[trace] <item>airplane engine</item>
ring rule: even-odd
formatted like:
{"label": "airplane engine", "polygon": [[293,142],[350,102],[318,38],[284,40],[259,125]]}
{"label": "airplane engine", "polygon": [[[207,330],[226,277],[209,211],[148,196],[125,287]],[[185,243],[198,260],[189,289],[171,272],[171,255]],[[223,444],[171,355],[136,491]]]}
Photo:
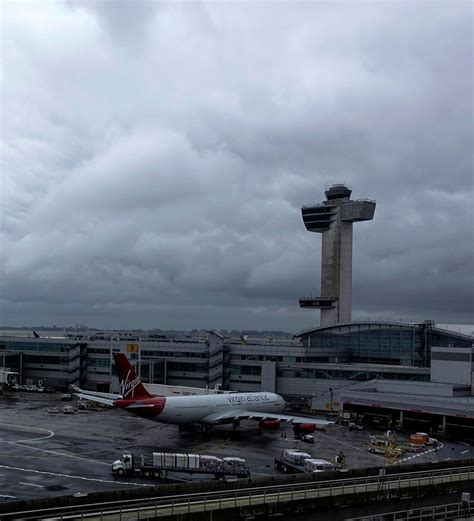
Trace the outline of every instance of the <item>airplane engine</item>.
{"label": "airplane engine", "polygon": [[262,429],[271,430],[275,430],[279,428],[281,422],[278,420],[261,420],[259,423],[259,428]]}
{"label": "airplane engine", "polygon": [[304,424],[299,424],[295,426],[297,431],[300,433],[309,434],[315,431],[316,429],[316,425],[312,423],[302,423]]}

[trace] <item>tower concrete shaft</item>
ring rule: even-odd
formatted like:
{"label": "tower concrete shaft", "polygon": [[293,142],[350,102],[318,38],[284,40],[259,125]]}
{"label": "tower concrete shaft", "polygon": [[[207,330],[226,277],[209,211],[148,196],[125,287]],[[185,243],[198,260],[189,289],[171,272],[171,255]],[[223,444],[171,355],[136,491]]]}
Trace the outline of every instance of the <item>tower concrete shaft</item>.
{"label": "tower concrete shaft", "polygon": [[308,231],[322,233],[321,286],[321,297],[308,297],[300,298],[300,306],[304,308],[321,309],[321,320],[320,325],[324,327],[351,322],[352,294],[352,261],[353,223],[359,221],[372,220],[374,215],[376,203],[370,200],[350,200],[351,190],[343,185],[334,185],[325,192],[326,200],[320,204],[302,207],[302,215],[304,223]]}

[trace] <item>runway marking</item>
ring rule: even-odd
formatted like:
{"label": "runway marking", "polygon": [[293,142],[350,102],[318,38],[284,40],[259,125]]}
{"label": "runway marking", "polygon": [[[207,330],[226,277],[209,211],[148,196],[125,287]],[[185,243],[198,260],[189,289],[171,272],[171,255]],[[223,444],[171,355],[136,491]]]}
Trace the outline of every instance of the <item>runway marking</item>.
{"label": "runway marking", "polygon": [[466,443],[467,442],[460,441],[459,443],[464,445],[468,447],[470,447],[470,444]]}
{"label": "runway marking", "polygon": [[469,452],[469,449],[466,450],[462,452],[461,453],[461,454],[465,454],[465,453]]}
{"label": "runway marking", "polygon": [[230,442],[230,438],[228,437],[225,441],[220,444],[217,445],[200,451],[201,453],[210,451],[211,450],[216,450],[214,449],[220,448],[226,445],[226,444]]}
{"label": "runway marking", "polygon": [[72,454],[66,454],[52,450],[44,449],[37,447],[31,447],[22,443],[18,442],[8,442],[8,443],[33,450],[39,451],[54,455],[61,456],[74,459],[79,459],[96,463],[104,465],[110,465],[110,463],[83,457]]}
{"label": "runway marking", "polygon": [[0,495],[1,498],[11,499],[15,499],[17,498],[16,496],[6,495]]}
{"label": "runway marking", "polygon": [[[38,438],[36,438],[21,440],[15,440],[18,442],[33,442],[42,441],[50,438],[54,436],[55,434],[53,431],[46,429],[38,427],[30,427],[21,425],[5,423],[1,422],[0,426],[6,426],[20,428],[20,430],[29,430],[35,432],[41,431],[49,433],[47,434],[49,435]],[[7,443],[14,443],[16,441],[12,441]]]}
{"label": "runway marking", "polygon": [[448,461],[452,459],[449,457],[447,459],[446,457],[444,461]]}
{"label": "runway marking", "polygon": [[14,470],[33,473],[58,477],[76,479],[82,479],[80,480],[99,482],[106,483],[110,483],[122,485],[130,485],[143,487],[146,486],[156,486],[151,483],[137,483],[127,482],[115,480],[106,480],[95,478],[89,478],[81,476],[73,475],[58,473],[47,471],[41,471],[33,469],[28,469],[19,467],[15,467],[4,465],[0,465],[0,468],[6,468],[4,469]]}
{"label": "runway marking", "polygon": [[343,444],[361,452],[365,453],[364,454],[372,456],[382,460],[385,461],[385,458],[376,454],[370,453],[366,450],[350,444],[346,442],[337,439],[323,434],[321,432],[315,431],[314,430],[314,434],[316,434],[320,436],[322,436],[336,442],[337,443]]}
{"label": "runway marking", "polygon": [[30,486],[41,488],[45,488],[44,487],[43,485],[39,485],[25,482],[17,482],[20,484]]}
{"label": "runway marking", "polygon": [[424,451],[402,459],[401,458],[400,462],[405,462],[424,455],[435,452],[439,450],[443,447],[443,444],[441,442],[438,446],[429,450]]}

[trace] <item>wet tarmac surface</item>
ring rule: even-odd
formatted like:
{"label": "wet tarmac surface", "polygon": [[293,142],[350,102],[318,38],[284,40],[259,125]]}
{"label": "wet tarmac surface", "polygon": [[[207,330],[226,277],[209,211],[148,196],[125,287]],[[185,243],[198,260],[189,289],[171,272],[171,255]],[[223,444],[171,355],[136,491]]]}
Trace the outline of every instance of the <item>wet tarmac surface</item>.
{"label": "wet tarmac surface", "polygon": [[[51,413],[55,408],[61,410],[65,404],[74,406],[75,402],[60,402],[56,395],[16,393],[9,396],[0,396],[0,501],[94,492],[154,484],[160,484],[141,477],[118,478],[112,474],[110,468],[112,462],[126,452],[138,454],[159,451],[211,454],[219,457],[238,456],[246,459],[253,477],[278,474],[274,467],[274,457],[279,455],[283,448],[298,448],[314,457],[332,461],[341,449],[346,457],[346,468],[355,468],[385,465],[385,460],[382,455],[370,454],[367,450],[368,438],[373,431],[350,431],[346,426],[332,425],[325,430],[313,433],[314,445],[294,439],[291,425],[284,426],[279,430],[259,434],[253,422],[243,423],[235,437],[228,437],[229,426],[217,427],[211,435],[205,437],[199,432],[180,433],[176,426],[162,424],[136,417],[118,409],[106,409],[77,412],[73,414]],[[474,450],[464,442],[442,441],[442,447],[438,450],[415,456],[410,453],[403,455],[407,462],[455,460],[471,457]],[[204,476],[182,474],[180,479],[191,480],[212,479]],[[407,437],[398,436],[402,443]]]}

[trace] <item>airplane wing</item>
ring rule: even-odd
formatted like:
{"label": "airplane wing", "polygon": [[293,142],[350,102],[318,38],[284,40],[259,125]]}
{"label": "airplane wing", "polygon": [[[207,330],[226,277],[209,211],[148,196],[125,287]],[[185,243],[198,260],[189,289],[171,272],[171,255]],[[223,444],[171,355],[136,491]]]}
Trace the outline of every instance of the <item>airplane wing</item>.
{"label": "airplane wing", "polygon": [[79,398],[96,402],[112,406],[114,405],[115,400],[123,398],[120,395],[109,393],[104,393],[100,392],[83,390],[78,387],[74,385],[71,385],[71,389],[73,390],[73,394]]}
{"label": "airplane wing", "polygon": [[213,424],[229,423],[229,421],[237,420],[253,420],[257,421],[268,420],[277,420],[285,423],[300,424],[313,424],[317,427],[323,428],[328,425],[335,422],[306,417],[301,417],[276,413],[268,413],[252,411],[238,410],[233,410],[220,413],[211,414],[201,420],[202,423]]}
{"label": "airplane wing", "polygon": [[113,406],[115,400],[113,400],[97,396],[92,396],[87,394],[77,393],[75,391],[74,395],[82,399],[88,400],[108,405]]}

